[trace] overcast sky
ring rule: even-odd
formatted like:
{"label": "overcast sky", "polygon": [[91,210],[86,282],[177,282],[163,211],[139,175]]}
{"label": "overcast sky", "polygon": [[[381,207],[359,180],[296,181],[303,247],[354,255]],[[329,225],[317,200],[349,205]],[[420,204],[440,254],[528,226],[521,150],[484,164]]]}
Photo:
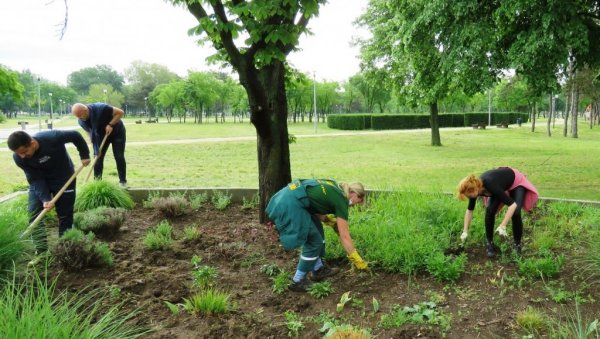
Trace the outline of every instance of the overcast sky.
{"label": "overcast sky", "polygon": [[[68,74],[82,68],[106,64],[121,73],[135,60],[164,65],[181,76],[185,76],[188,70],[204,71],[208,69],[204,59],[213,52],[212,45],[198,46],[194,38],[187,35],[187,30],[195,25],[195,18],[183,8],[175,7],[160,0],[68,0],[68,26],[63,39],[59,41],[59,31],[63,24],[65,13],[64,0],[0,0],[0,63],[14,70],[21,71],[27,69],[47,79],[65,85]],[[301,51],[290,55],[289,60],[294,66],[306,73],[316,72],[317,80],[344,81],[359,71],[358,48],[350,46],[352,39],[364,33],[357,30],[352,23],[366,8],[368,0],[329,0],[328,4],[321,7],[320,15],[308,24],[314,36],[303,36],[300,42]]]}

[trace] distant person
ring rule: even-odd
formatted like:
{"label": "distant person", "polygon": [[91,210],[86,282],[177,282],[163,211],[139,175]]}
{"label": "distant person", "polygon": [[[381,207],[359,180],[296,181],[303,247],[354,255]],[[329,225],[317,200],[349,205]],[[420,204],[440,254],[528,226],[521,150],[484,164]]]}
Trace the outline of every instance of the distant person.
{"label": "distant person", "polygon": [[[82,165],[87,166],[90,162],[90,154],[89,149],[84,139],[78,131],[62,131],[54,130],[36,133],[33,137],[23,131],[14,132],[7,138],[7,146],[14,152],[13,157],[15,164],[22,169],[30,186],[29,191],[28,210],[30,214],[30,222],[31,224],[43,209],[51,210],[55,206],[59,221],[59,236],[72,227],[73,223],[73,213],[76,194],[76,180],[73,180],[55,204],[51,202],[53,195],[57,194],[74,173],[74,165],[66,150],[65,143],[72,143],[77,147]],[[45,226],[40,222],[33,234],[34,243],[38,253],[47,251],[47,240]]]}
{"label": "distant person", "polygon": [[338,273],[339,269],[328,267],[321,259],[325,252],[325,243],[323,226],[321,221],[328,221],[327,214],[334,214],[336,218],[336,225],[334,229],[339,236],[340,241],[350,260],[358,270],[367,269],[368,265],[360,256],[354,247],[350,234],[348,220],[348,207],[363,203],[365,191],[361,183],[346,184],[324,179],[300,179],[294,181],[276,193],[270,200],[266,209],[267,215],[274,223],[279,235],[279,239],[285,250],[289,250],[302,247],[301,253],[296,272],[288,289],[297,292],[303,292],[308,290],[312,283],[308,280],[307,273],[311,272],[312,280],[319,281]]}
{"label": "distant person", "polygon": [[[72,108],[72,114],[78,118],[79,125],[87,132],[91,140],[94,151],[94,156],[100,155],[96,161],[94,167],[94,177],[97,179],[102,179],[104,158],[109,145],[112,144],[112,150],[115,160],[118,173],[120,186],[127,189],[125,150],[126,138],[126,132],[125,127],[121,119],[124,115],[123,110],[104,103],[95,103],[87,105],[80,103],[75,103]],[[106,134],[108,136],[107,140],[102,150],[98,150]]]}
{"label": "distant person", "polygon": [[487,243],[487,255],[492,258],[495,254],[493,240],[495,217],[502,207],[502,204],[509,206],[499,226],[496,231],[502,236],[507,236],[506,229],[508,222],[512,219],[512,226],[515,252],[520,255],[522,248],[522,241],[523,225],[521,215],[521,209],[529,211],[534,207],[538,199],[538,193],[536,189],[520,171],[509,167],[500,167],[485,172],[478,178],[472,174],[462,179],[457,188],[457,195],[460,200],[469,199],[469,203],[464,218],[464,228],[460,238],[463,242],[467,237],[472,219],[477,197],[483,196],[486,205],[485,216],[485,227]]}

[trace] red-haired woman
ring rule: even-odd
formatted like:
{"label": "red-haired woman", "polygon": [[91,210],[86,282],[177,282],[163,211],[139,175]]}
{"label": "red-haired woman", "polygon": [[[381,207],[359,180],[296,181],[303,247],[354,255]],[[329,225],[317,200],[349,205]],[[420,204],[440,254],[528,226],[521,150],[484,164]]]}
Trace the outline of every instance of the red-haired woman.
{"label": "red-haired woman", "polygon": [[504,205],[508,206],[505,215],[496,231],[502,236],[506,236],[506,226],[511,219],[515,251],[520,255],[522,246],[521,242],[523,230],[523,225],[521,215],[521,209],[529,211],[534,207],[538,199],[538,192],[522,173],[515,169],[508,167],[501,167],[484,172],[479,178],[472,174],[462,179],[457,188],[457,195],[460,200],[469,199],[469,203],[464,218],[464,228],[461,237],[462,242],[466,239],[472,219],[477,197],[483,196],[486,207],[485,218],[485,225],[487,244],[487,256],[492,258],[495,254],[493,242],[494,224],[496,215]]}

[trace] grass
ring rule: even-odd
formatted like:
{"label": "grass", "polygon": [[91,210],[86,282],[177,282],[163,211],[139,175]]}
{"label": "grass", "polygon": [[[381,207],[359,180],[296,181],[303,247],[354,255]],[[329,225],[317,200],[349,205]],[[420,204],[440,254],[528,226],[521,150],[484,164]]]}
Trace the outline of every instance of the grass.
{"label": "grass", "polygon": [[[600,128],[590,129],[585,122],[581,122],[579,139],[561,137],[561,125],[554,128],[554,137],[548,138],[541,121],[535,134],[526,126],[520,128],[475,130],[471,129],[441,129],[443,147],[430,147],[430,130],[407,131],[367,132],[357,135],[333,135],[344,131],[331,130],[320,124],[316,137],[309,123],[290,124],[289,130],[299,138],[291,146],[292,177],[330,177],[347,181],[361,181],[370,189],[404,189],[407,185],[431,192],[452,192],[461,178],[470,173],[479,173],[498,166],[512,166],[526,173],[544,197],[599,200],[600,174],[596,169],[600,166],[600,150],[597,146],[600,135]],[[129,185],[136,187],[257,187],[258,177],[255,133],[253,127],[247,123],[207,124],[177,124],[128,125],[128,145],[126,151]],[[23,173],[12,161],[10,151],[0,151],[0,171],[5,174],[0,179],[0,194],[6,194],[27,184]],[[137,142],[218,137],[247,136],[246,140],[149,144]],[[110,153],[106,155],[104,180],[117,182],[115,163]],[[74,159],[78,159],[74,148],[68,148]]]}
{"label": "grass", "polygon": [[98,293],[99,289],[93,292],[87,291],[72,294],[56,290],[56,281],[48,281],[35,274],[31,274],[21,282],[14,278],[6,282],[2,287],[0,293],[0,319],[0,336],[5,338],[136,338],[144,335],[148,331],[138,327],[131,327],[130,321],[136,313],[126,313],[121,310],[121,304],[105,308],[106,297]]}
{"label": "grass", "polygon": [[109,207],[131,209],[134,207],[134,203],[131,197],[126,191],[115,184],[107,181],[99,180],[93,180],[85,184],[77,191],[77,198],[75,204],[75,210],[80,211],[90,210],[99,207]]}

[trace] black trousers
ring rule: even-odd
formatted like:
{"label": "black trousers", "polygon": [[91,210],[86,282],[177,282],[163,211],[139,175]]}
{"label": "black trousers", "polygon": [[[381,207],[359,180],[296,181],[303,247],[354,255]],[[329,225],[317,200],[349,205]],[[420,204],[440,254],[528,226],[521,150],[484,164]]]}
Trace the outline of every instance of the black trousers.
{"label": "black trousers", "polygon": [[[525,196],[526,190],[523,186],[518,186],[508,193],[518,206],[514,213],[511,220],[512,224],[513,236],[515,244],[520,244],[521,242],[523,231],[523,226],[521,212]],[[490,197],[485,212],[485,220],[486,238],[488,242],[493,242],[494,227],[496,212],[500,203],[500,200],[494,197]]]}

